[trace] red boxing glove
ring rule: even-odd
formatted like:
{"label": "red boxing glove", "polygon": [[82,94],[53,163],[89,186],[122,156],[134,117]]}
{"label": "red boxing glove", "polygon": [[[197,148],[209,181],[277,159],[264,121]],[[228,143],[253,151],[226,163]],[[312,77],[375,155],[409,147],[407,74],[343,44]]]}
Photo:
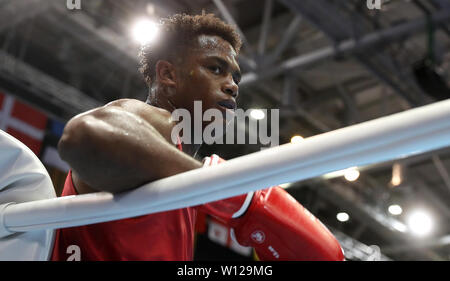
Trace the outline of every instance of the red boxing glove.
{"label": "red boxing glove", "polygon": [[[203,205],[202,208],[208,213],[222,220],[232,227],[232,236],[240,245],[254,248],[260,260],[303,260],[314,261],[318,260],[337,261],[344,261],[343,251],[336,239],[326,227],[282,188],[277,186],[247,194]],[[218,159],[209,165],[225,161],[214,155],[210,159]]]}
{"label": "red boxing glove", "polygon": [[254,247],[258,255],[261,260],[305,260],[314,261],[318,260],[339,261],[344,260],[343,252],[338,242],[329,230],[316,218],[283,189],[278,186],[263,190],[254,197],[249,208],[243,216],[231,222],[234,232],[235,238],[240,245]]}
{"label": "red boxing glove", "polygon": [[[199,210],[213,216],[227,225],[230,225],[231,221],[235,218],[241,217],[247,209],[253,197],[254,192],[249,192],[249,193],[213,202],[198,206]],[[204,167],[213,166],[225,161],[215,154],[210,157],[205,157],[203,160]]]}

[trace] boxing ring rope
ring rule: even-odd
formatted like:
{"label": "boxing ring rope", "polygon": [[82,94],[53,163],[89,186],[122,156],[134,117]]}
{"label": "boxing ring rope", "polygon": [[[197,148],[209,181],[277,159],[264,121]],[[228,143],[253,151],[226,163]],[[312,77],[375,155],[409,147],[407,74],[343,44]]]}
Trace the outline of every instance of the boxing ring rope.
{"label": "boxing ring rope", "polygon": [[13,202],[0,205],[0,238],[15,232],[21,232],[70,227],[103,222],[193,206],[226,198],[284,183],[309,179],[337,170],[387,161],[450,146],[450,100],[436,103],[341,129],[308,138],[298,144],[287,144],[233,159],[219,165],[190,171],[146,184],[136,189],[115,195],[105,192],[41,200],[15,204]]}

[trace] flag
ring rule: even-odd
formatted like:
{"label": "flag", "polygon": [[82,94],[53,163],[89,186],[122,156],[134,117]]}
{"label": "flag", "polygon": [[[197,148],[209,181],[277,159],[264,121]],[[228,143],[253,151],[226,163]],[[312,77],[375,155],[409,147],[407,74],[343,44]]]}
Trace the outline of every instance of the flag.
{"label": "flag", "polygon": [[0,129],[11,135],[26,145],[38,156],[40,155],[43,140],[48,119],[47,115],[26,104],[21,102],[13,97],[4,93],[0,93]]}

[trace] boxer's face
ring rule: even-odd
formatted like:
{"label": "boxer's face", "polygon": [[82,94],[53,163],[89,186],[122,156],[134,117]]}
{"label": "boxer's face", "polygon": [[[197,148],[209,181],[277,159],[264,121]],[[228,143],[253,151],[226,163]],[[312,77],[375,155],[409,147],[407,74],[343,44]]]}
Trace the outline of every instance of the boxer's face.
{"label": "boxer's face", "polygon": [[240,70],[237,61],[237,55],[230,43],[218,36],[206,35],[201,35],[197,37],[196,45],[192,50],[187,52],[186,57],[183,58],[182,66],[177,69],[177,93],[172,101],[178,108],[186,108],[194,117],[194,101],[202,101],[202,115],[207,109],[214,108],[219,110],[224,114],[229,110],[234,111],[236,108],[236,99],[238,95],[238,84],[241,78]]}

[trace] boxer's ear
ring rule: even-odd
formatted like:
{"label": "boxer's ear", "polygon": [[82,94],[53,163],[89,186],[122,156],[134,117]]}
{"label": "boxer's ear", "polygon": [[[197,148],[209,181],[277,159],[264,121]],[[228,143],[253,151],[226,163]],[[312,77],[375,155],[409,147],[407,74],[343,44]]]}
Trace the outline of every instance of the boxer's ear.
{"label": "boxer's ear", "polygon": [[163,60],[159,60],[156,64],[156,78],[159,83],[167,87],[175,87],[176,85],[177,79],[176,75],[175,66],[171,63],[169,61]]}

